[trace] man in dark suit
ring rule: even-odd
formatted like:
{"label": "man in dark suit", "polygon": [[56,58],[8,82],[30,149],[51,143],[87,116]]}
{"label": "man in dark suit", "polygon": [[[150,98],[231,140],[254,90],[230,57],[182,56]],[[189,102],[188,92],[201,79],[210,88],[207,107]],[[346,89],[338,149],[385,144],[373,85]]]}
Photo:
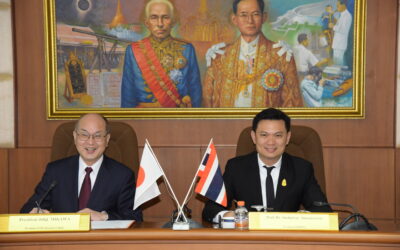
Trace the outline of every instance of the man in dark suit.
{"label": "man in dark suit", "polygon": [[[44,174],[33,195],[21,209],[21,213],[34,213],[67,212],[90,213],[92,220],[131,220],[142,221],[142,214],[140,210],[133,210],[135,190],[135,179],[133,171],[127,167],[103,154],[108,144],[110,137],[110,131],[107,120],[102,116],[98,114],[86,114],[80,118],[76,125],[73,133],[75,144],[79,153],[80,154],[49,163]],[[51,190],[40,205],[41,209],[39,208],[37,203],[50,188]]]}
{"label": "man in dark suit", "polygon": [[311,163],[303,159],[292,156],[284,152],[286,146],[289,142],[291,134],[290,129],[290,118],[283,112],[273,108],[269,108],[264,110],[257,114],[253,120],[251,135],[253,141],[256,146],[256,152],[243,156],[236,157],[228,161],[223,176],[227,194],[228,203],[228,207],[226,208],[212,201],[208,201],[203,211],[203,219],[207,221],[212,221],[217,222],[218,216],[233,216],[233,212],[228,210],[230,205],[233,200],[240,201],[245,201],[245,206],[250,210],[252,205],[262,205],[272,211],[298,211],[301,205],[309,211],[329,212],[333,210],[328,206],[314,206],[315,201],[327,201],[314,176],[313,168]]}

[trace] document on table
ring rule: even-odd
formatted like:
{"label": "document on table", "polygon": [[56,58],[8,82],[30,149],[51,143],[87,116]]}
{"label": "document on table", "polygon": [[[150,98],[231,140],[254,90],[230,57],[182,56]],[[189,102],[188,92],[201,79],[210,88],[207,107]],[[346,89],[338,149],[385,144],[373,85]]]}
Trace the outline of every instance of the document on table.
{"label": "document on table", "polygon": [[109,221],[91,221],[91,229],[125,229],[130,227],[135,221],[136,220],[111,220]]}

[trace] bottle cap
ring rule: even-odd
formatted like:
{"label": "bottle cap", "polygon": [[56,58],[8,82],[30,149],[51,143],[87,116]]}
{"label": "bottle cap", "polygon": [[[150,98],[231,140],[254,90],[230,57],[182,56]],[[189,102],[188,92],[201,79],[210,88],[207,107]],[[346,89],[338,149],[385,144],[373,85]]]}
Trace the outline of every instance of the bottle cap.
{"label": "bottle cap", "polygon": [[238,201],[237,204],[239,206],[244,206],[245,204],[245,202],[243,201]]}

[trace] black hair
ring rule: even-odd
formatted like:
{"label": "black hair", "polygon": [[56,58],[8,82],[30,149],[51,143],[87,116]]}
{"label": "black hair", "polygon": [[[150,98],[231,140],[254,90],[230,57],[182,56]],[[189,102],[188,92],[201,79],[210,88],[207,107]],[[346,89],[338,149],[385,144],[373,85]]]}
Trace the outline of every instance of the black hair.
{"label": "black hair", "polygon": [[349,1],[345,0],[338,0],[338,1],[342,6],[343,4],[346,5],[347,8],[347,2]]}
{"label": "black hair", "polygon": [[298,35],[297,39],[299,44],[300,44],[304,41],[308,39],[307,36],[307,34],[303,33],[302,33]]}
{"label": "black hair", "polygon": [[256,115],[253,120],[252,126],[252,130],[255,132],[260,121],[265,120],[280,120],[284,121],[287,132],[291,131],[290,130],[291,124],[291,120],[289,116],[281,110],[273,108],[269,108],[263,110]]}
{"label": "black hair", "polygon": [[313,66],[308,70],[308,74],[313,76],[314,77],[314,81],[317,83],[319,82],[322,77],[322,71],[319,67],[315,66]]}
{"label": "black hair", "polygon": [[[263,14],[264,11],[264,9],[265,3],[264,5],[264,0],[257,0],[258,5],[260,10]],[[233,13],[236,14],[237,14],[237,7],[240,1],[243,1],[241,0],[234,0],[233,3]]]}

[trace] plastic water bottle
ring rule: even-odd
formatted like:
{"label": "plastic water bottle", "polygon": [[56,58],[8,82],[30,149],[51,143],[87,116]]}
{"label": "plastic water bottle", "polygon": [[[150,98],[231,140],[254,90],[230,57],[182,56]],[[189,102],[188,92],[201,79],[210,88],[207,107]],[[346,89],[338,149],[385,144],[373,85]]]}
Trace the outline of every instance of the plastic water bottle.
{"label": "plastic water bottle", "polygon": [[243,230],[248,229],[248,220],[249,222],[248,215],[248,211],[245,206],[245,202],[243,201],[238,201],[237,203],[237,207],[235,210],[235,225],[236,229],[238,229]]}

